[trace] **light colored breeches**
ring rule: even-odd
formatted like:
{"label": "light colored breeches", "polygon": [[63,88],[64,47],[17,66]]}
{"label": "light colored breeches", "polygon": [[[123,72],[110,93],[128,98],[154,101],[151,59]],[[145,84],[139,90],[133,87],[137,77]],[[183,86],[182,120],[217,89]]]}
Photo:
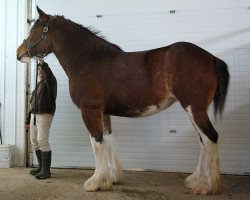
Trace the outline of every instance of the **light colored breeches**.
{"label": "light colored breeches", "polygon": [[34,150],[49,151],[50,151],[49,138],[49,132],[51,124],[53,119],[53,115],[51,114],[36,114],[36,127],[34,124],[34,114],[31,114],[30,129],[30,136],[31,144],[33,145],[34,149]]}

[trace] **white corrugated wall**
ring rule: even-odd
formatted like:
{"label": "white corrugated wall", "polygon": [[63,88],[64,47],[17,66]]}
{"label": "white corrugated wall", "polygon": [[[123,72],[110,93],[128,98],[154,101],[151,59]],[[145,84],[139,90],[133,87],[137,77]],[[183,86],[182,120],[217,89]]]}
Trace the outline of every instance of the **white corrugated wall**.
{"label": "white corrugated wall", "polygon": [[15,151],[14,155],[15,165],[24,166],[24,158],[25,150],[24,152],[25,142],[24,128],[25,94],[25,66],[16,61],[16,49],[23,39],[26,32],[26,6],[27,8],[26,0],[0,0],[0,28],[1,26],[0,35],[0,97],[1,109],[0,113],[1,117],[1,130],[3,138],[3,143],[15,145]]}
{"label": "white corrugated wall", "polygon": [[[102,31],[109,41],[119,45],[126,51],[134,51],[155,48],[167,45],[177,41],[187,41],[192,42],[204,48],[228,63],[231,75],[231,79],[228,96],[222,121],[213,119],[211,114],[212,122],[219,133],[219,149],[221,161],[221,169],[222,173],[239,174],[250,173],[250,81],[249,77],[250,73],[250,30],[249,26],[250,12],[250,2],[245,0],[234,1],[198,0],[183,1],[179,0],[163,1],[139,0],[135,2],[131,0],[123,1],[110,0],[106,1],[97,0],[89,1],[85,0],[59,1],[40,0],[36,3],[46,12],[50,14],[59,14],[86,26],[90,25]],[[188,117],[177,102],[167,110],[151,117],[135,119],[112,117],[113,134],[117,137],[119,155],[124,168],[161,170],[166,171],[177,171],[190,172],[194,170],[198,161],[199,149],[197,135]],[[53,160],[52,165],[58,167],[94,167],[94,157],[89,140],[89,135],[82,121],[80,112],[73,104],[69,96],[67,77],[54,56],[50,55],[46,59],[52,68],[58,80],[58,90],[57,109],[51,131],[51,142],[53,153]],[[97,14],[103,17],[97,18]]]}

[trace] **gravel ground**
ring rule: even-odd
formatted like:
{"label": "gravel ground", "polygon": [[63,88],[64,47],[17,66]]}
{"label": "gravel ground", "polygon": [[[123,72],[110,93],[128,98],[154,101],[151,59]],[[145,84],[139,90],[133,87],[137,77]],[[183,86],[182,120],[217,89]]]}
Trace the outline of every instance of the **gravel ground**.
{"label": "gravel ground", "polygon": [[0,200],[59,200],[64,200],[68,199],[73,200],[103,200],[135,200],[139,199],[143,200],[147,199],[154,200],[158,200],[162,199],[167,200],[219,200],[228,200],[250,199],[250,176],[235,176],[223,175],[223,189],[221,194],[217,195],[202,196],[198,195],[193,195],[190,190],[184,187],[184,181],[188,174],[178,173],[145,172],[124,171],[124,183],[121,185],[115,185],[112,191],[87,192],[83,190],[83,183],[93,174],[93,170],[67,169],[52,169],[52,178],[44,180],[37,180],[28,173],[29,169],[23,168],[13,168],[9,169],[0,169]]}

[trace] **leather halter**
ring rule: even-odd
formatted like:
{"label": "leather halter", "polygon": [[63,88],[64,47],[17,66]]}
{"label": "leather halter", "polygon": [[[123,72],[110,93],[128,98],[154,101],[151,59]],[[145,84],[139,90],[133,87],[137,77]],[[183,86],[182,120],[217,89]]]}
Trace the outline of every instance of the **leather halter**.
{"label": "leather halter", "polygon": [[[43,58],[51,52],[51,48],[47,40],[46,34],[49,30],[48,25],[49,27],[49,23],[51,19],[49,19],[46,25],[46,26],[43,27],[43,29],[42,33],[40,37],[37,41],[31,43],[29,38],[29,42],[28,43],[26,38],[26,40],[24,39],[23,43],[27,50],[29,57],[31,57],[31,59],[34,55],[35,56],[39,58]],[[48,49],[45,53],[39,53],[35,51],[34,50],[33,48],[37,46],[39,44],[43,42],[46,42]],[[35,28],[35,25],[34,25],[31,30],[31,33],[32,35]]]}

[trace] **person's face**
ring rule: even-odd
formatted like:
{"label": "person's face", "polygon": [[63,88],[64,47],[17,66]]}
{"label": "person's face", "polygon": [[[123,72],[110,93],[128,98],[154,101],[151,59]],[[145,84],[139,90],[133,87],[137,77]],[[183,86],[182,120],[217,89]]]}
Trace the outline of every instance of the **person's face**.
{"label": "person's face", "polygon": [[43,77],[43,71],[41,67],[39,65],[38,70],[38,75],[41,80]]}

